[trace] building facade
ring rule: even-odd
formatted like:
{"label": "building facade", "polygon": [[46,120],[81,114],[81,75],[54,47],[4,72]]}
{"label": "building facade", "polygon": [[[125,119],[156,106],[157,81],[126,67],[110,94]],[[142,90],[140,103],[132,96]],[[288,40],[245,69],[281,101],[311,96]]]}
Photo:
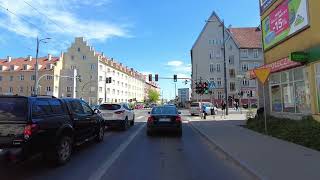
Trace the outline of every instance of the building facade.
{"label": "building facade", "polygon": [[[35,63],[36,59],[31,56],[24,58],[13,58],[8,55],[7,59],[0,59],[0,94],[7,95],[18,95],[29,96],[34,94],[35,75],[34,74]],[[52,57],[49,53],[47,57],[42,57],[38,58],[38,66],[39,72],[38,77],[39,81],[38,94],[43,95],[47,95],[59,97],[60,77],[60,73],[62,66],[63,57]]]}
{"label": "building facade", "polygon": [[178,99],[179,97],[178,101],[182,106],[186,106],[186,102],[187,104],[190,100],[190,89],[188,88],[179,88],[178,91]]}
{"label": "building facade", "polygon": [[[76,97],[82,98],[91,104],[99,104],[105,102],[111,102],[115,103],[135,101],[142,102],[145,96],[145,76],[132,68],[128,68],[121,63],[117,62],[112,58],[107,57],[102,53],[95,51],[93,47],[88,45],[84,38],[80,37],[75,39],[75,42],[68,49],[66,53],[64,53],[64,60],[63,67],[65,74],[71,74],[73,69],[76,69],[81,78],[81,82],[77,82],[76,93]],[[71,85],[71,81],[64,83],[68,85],[61,89],[61,94],[69,96],[72,96],[71,91],[74,88]],[[106,78],[108,78],[111,77],[111,83],[106,83]]]}
{"label": "building facade", "polygon": [[[316,119],[320,120],[320,100],[319,96],[320,88],[320,38],[319,34],[320,26],[320,13],[317,7],[320,7],[320,1],[316,0],[293,0],[289,1],[273,1],[267,6],[261,5],[261,16],[265,61],[265,65],[258,68],[270,68],[271,72],[268,84],[264,87],[267,94],[266,98],[267,104],[266,108],[268,114],[275,116],[296,119],[300,119],[304,116],[313,115]],[[250,76],[255,77],[252,71]]]}
{"label": "building facade", "polygon": [[[214,11],[213,12],[193,46],[191,51],[192,75],[192,101],[210,101],[216,104],[221,104],[225,97],[224,80],[224,58],[226,61],[227,85],[229,105],[232,106],[232,100],[239,101],[243,104],[257,103],[257,98],[256,94],[257,90],[257,85],[256,80],[251,80],[245,77],[247,71],[262,64],[263,60],[261,41],[261,32],[259,28],[225,28],[225,55],[223,49],[223,23]],[[195,82],[212,82],[216,85],[211,94],[199,95],[195,93]],[[242,91],[243,96],[240,95]]]}

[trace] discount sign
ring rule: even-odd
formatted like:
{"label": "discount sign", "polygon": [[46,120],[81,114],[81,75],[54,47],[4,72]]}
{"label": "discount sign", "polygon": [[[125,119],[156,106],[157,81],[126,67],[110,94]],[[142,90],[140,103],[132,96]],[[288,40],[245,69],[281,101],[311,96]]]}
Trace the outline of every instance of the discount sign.
{"label": "discount sign", "polygon": [[264,49],[267,49],[284,40],[290,36],[296,33],[300,30],[308,26],[309,25],[308,12],[308,7],[307,0],[284,0],[281,4],[268,15],[262,22],[263,37]]}

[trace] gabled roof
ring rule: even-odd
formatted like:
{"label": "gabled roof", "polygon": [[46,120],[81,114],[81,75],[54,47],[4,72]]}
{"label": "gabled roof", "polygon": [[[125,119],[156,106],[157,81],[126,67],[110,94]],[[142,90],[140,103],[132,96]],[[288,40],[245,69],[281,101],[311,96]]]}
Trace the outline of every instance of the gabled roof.
{"label": "gabled roof", "polygon": [[[201,32],[197,38],[195,42],[192,47],[193,50],[194,48],[200,39],[200,38],[202,35],[210,22],[207,21]],[[222,24],[223,22],[219,17],[215,11],[213,11],[213,12],[209,18],[209,19],[213,19],[211,18],[216,17],[219,23]],[[227,28],[225,26],[225,29],[228,35],[230,35],[233,40],[234,40],[235,44],[239,47],[239,43],[238,45],[237,41],[235,41],[233,35],[229,32]]]}
{"label": "gabled roof", "polygon": [[241,49],[242,48],[262,48],[261,37],[261,31],[259,27],[248,27],[244,28],[229,28],[229,30],[232,34],[234,38],[238,43]]}
{"label": "gabled roof", "polygon": [[[5,66],[9,68],[10,68],[10,65],[14,65],[20,67],[14,71],[19,71],[23,70],[23,65],[29,65],[31,68],[28,70],[34,70],[35,62],[36,59],[34,57],[30,62],[29,58],[25,58],[24,57],[20,58],[12,58],[10,62],[6,59],[0,59],[0,65]],[[39,58],[38,59],[38,64],[42,66],[41,67],[39,70],[46,70],[47,68],[46,64],[53,64],[59,61],[60,59],[60,57],[52,57],[50,61],[49,62],[48,57],[41,57]],[[9,70],[8,68],[7,72]]]}

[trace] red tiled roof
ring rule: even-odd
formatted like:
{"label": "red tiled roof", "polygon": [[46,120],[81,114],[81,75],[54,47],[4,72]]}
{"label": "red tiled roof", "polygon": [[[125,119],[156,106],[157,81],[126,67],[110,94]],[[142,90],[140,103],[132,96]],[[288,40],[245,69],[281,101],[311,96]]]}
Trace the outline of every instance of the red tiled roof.
{"label": "red tiled roof", "polygon": [[[33,57],[31,61],[29,61],[29,58],[24,58],[24,57],[22,58],[12,58],[10,62],[7,61],[7,59],[0,59],[0,65],[5,66],[7,67],[6,71],[10,70],[10,65],[13,65],[18,66],[18,69],[14,70],[17,71],[23,70],[23,65],[27,65],[31,66],[31,68],[27,70],[34,70],[34,67],[36,59],[34,58]],[[48,57],[41,57],[39,58],[38,59],[38,64],[42,66],[41,67],[39,70],[46,70],[47,64],[53,64],[60,60],[60,58],[58,57],[52,57],[50,62],[49,60],[48,62]]]}
{"label": "red tiled roof", "polygon": [[237,42],[239,44],[240,48],[262,48],[261,37],[261,31],[259,28],[255,27],[251,27],[249,28],[229,28],[230,31]]}

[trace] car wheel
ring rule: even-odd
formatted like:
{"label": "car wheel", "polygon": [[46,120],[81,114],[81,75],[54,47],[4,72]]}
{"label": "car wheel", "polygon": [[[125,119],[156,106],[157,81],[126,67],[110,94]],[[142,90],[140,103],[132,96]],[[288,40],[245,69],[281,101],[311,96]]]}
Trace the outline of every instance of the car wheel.
{"label": "car wheel", "polygon": [[102,142],[104,138],[104,126],[100,126],[99,129],[98,133],[97,131],[96,141],[98,142]]}
{"label": "car wheel", "polygon": [[62,136],[58,141],[55,148],[55,152],[53,152],[53,156],[54,156],[52,160],[58,165],[62,165],[66,163],[70,160],[72,151],[72,139],[68,136]]}
{"label": "car wheel", "polygon": [[127,116],[126,118],[122,124],[122,130],[124,131],[128,129],[129,127],[129,122]]}

